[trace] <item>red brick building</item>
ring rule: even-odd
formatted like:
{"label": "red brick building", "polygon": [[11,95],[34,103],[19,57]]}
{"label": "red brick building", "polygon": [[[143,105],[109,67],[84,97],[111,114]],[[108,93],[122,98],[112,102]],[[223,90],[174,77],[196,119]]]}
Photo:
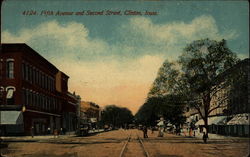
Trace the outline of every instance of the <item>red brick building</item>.
{"label": "red brick building", "polygon": [[71,98],[68,95],[68,80],[69,76],[60,71],[52,64],[31,48],[25,44],[1,44],[0,65],[0,111],[1,122],[0,124],[2,133],[9,134],[29,134],[33,131],[36,134],[45,134],[56,129],[60,130],[63,122],[63,117],[62,113],[67,113],[69,108],[71,112],[76,112],[76,108],[70,103]]}

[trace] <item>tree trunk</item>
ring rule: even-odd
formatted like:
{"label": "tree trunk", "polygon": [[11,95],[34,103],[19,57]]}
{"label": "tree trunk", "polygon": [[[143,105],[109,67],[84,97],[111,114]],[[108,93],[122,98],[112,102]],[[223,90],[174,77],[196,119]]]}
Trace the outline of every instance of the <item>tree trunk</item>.
{"label": "tree trunk", "polygon": [[208,124],[208,117],[209,113],[208,112],[210,107],[210,103],[211,99],[209,95],[206,95],[205,99],[203,99],[204,109],[204,123],[206,130],[206,137],[205,137],[207,141],[209,129]]}
{"label": "tree trunk", "polygon": [[208,128],[208,115],[206,115],[204,116],[205,120],[204,118],[204,123],[206,130],[206,135],[208,139],[209,126]]}

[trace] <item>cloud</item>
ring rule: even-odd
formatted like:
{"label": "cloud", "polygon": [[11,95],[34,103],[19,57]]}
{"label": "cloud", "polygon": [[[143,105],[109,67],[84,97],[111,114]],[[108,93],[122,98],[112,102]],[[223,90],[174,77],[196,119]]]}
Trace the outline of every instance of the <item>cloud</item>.
{"label": "cloud", "polygon": [[125,37],[126,34],[126,45],[134,46],[138,44],[138,40],[140,40],[140,45],[148,50],[155,50],[150,52],[166,53],[166,57],[167,56],[175,57],[179,55],[182,50],[187,44],[193,42],[191,41],[198,40],[204,38],[209,38],[215,40],[219,40],[224,39],[228,40],[233,39],[238,37],[237,31],[231,30],[225,30],[224,32],[220,32],[213,17],[208,15],[204,15],[193,19],[192,21],[186,23],[182,21],[175,21],[158,24],[153,23],[151,19],[144,17],[135,17],[130,19],[128,23],[123,25],[122,28],[126,31],[122,32]]}
{"label": "cloud", "polygon": [[220,32],[213,17],[204,15],[196,18],[187,23],[180,21],[168,22],[161,24],[155,24],[149,18],[141,17],[132,17],[127,23],[123,23],[116,31],[118,42],[114,43],[109,43],[101,38],[91,38],[89,34],[89,28],[86,28],[84,24],[75,22],[71,22],[63,24],[56,21],[51,21],[45,22],[33,27],[22,29],[15,34],[5,29],[2,33],[2,41],[6,43],[15,43],[19,42],[26,43],[38,52],[64,72],[70,76],[69,85],[69,89],[80,94],[83,100],[93,101],[101,105],[114,104],[128,107],[135,113],[144,102],[151,85],[155,78],[158,70],[165,59],[173,60],[179,56],[182,49],[186,44],[194,40],[202,38],[209,38],[218,40],[223,39],[232,39],[237,37],[236,31],[228,30],[228,32]]}
{"label": "cloud", "polygon": [[2,35],[3,39],[3,42],[10,43],[22,42],[32,46],[32,48],[36,49],[48,56],[51,57],[56,54],[59,55],[63,55],[63,57],[67,57],[80,58],[84,56],[97,55],[101,55],[101,53],[108,51],[109,47],[105,41],[98,39],[93,39],[89,38],[89,31],[83,24],[72,22],[65,24],[60,24],[56,21],[50,21],[41,24],[33,28],[20,30],[17,35],[11,33],[5,30]]}
{"label": "cloud", "polygon": [[209,38],[217,40],[221,40],[222,38],[227,39],[231,39],[237,37],[237,35],[235,31],[228,30],[230,31],[226,32],[220,33],[217,27],[216,22],[212,16],[205,15],[197,17],[190,22],[189,23],[185,23],[181,21],[165,23],[166,24],[153,24],[151,20],[148,18],[143,17],[139,17],[131,18],[129,25],[130,25],[129,29],[149,37],[149,39],[157,39],[156,42],[160,42],[175,43],[179,41],[178,39],[184,40],[196,40],[202,38]]}

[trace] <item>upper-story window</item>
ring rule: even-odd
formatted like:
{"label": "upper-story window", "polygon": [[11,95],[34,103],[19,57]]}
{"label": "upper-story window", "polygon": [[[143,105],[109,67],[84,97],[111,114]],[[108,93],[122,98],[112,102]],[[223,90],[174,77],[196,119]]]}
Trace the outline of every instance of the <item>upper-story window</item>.
{"label": "upper-story window", "polygon": [[3,77],[3,59],[0,59],[0,81]]}
{"label": "upper-story window", "polygon": [[11,78],[10,79],[14,78],[14,59],[7,59],[7,67],[6,65],[7,69],[6,68],[7,71],[7,78]]}
{"label": "upper-story window", "polygon": [[3,91],[4,93],[4,87],[0,87],[0,105],[3,105],[4,103],[3,93],[4,95]]}
{"label": "upper-story window", "polygon": [[28,64],[25,64],[24,70],[25,72],[25,80],[28,81],[29,79],[29,78],[28,75],[29,77],[28,71],[29,73],[28,67],[29,69]]}
{"label": "upper-story window", "polygon": [[7,101],[7,105],[14,105],[15,103],[14,95],[15,87],[9,86],[11,87],[7,87],[6,90],[7,92],[6,97]]}
{"label": "upper-story window", "polygon": [[25,63],[22,63],[22,78],[24,81],[25,77],[25,69],[26,71],[25,67]]}

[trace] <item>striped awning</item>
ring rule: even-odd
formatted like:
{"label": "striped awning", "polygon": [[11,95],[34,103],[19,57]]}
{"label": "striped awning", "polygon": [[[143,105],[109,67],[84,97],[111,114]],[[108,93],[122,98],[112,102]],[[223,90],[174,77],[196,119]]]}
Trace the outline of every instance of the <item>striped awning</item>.
{"label": "striped awning", "polygon": [[226,123],[229,125],[249,125],[250,124],[249,119],[250,114],[248,113],[244,113],[246,114],[240,114],[234,115],[234,116],[231,120]]}
{"label": "striped awning", "polygon": [[[213,117],[208,117],[208,125],[213,125],[211,124],[218,125],[222,125],[226,124],[227,117],[225,116],[217,116]],[[195,123],[196,126],[200,125],[204,125],[204,121],[205,120],[201,119],[199,121]]]}

